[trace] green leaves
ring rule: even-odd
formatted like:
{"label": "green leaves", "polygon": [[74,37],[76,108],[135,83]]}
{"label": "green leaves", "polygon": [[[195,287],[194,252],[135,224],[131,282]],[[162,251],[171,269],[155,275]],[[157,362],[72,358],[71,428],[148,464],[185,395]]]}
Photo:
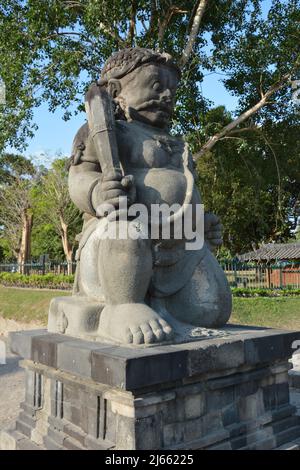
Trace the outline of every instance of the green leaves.
{"label": "green leaves", "polygon": [[[290,238],[299,212],[300,176],[300,161],[299,157],[300,147],[298,123],[294,123],[287,117],[286,121],[275,123],[270,121],[260,128],[241,128],[234,131],[216,145],[211,152],[207,152],[198,162],[199,185],[206,209],[216,212],[220,216],[225,229],[224,238],[226,247],[233,257],[236,253],[241,253],[251,250],[263,242],[280,241],[285,242]],[[214,133],[218,125],[223,126],[229,118],[223,109],[223,118],[219,115],[222,108],[218,108],[213,112],[208,113],[204,122],[204,128]]]}
{"label": "green leaves", "polygon": [[[31,236],[32,256],[36,258],[45,253],[49,254],[51,259],[59,260],[64,259],[65,255],[62,242],[62,235],[67,238],[72,253],[76,244],[75,237],[81,230],[81,216],[78,210],[71,201],[68,190],[68,173],[66,169],[66,163],[67,159],[59,158],[54,161],[50,169],[35,167],[31,161],[19,155],[3,154],[0,157],[0,242],[2,258],[17,258],[20,248],[25,213],[33,214],[33,227]],[[63,233],[62,225],[64,227],[65,233]]]}
{"label": "green leaves", "polygon": [[[22,150],[34,133],[38,123],[33,122],[32,110],[42,102],[47,102],[50,112],[62,107],[65,120],[72,118],[71,108],[75,103],[77,112],[82,112],[84,91],[90,82],[99,77],[104,62],[115,50],[133,45],[163,49],[179,60],[189,37],[197,2],[188,0],[162,1],[87,0],[2,0],[0,7],[0,74],[6,85],[7,105],[0,107],[0,152],[7,144]],[[185,134],[193,152],[198,152],[208,140],[239,114],[253,106],[287,73],[293,80],[300,77],[300,0],[273,0],[268,8],[263,0],[210,0],[207,5],[191,55],[184,69],[171,131]],[[299,110],[292,101],[292,90],[288,78],[282,87],[274,92],[258,111],[236,128],[237,133],[224,136],[213,150],[205,155],[199,164],[200,179],[206,205],[222,215],[226,228],[226,248],[232,250],[241,250],[261,240],[284,239],[291,234],[291,221],[294,217],[299,198]],[[223,73],[226,90],[238,97],[238,108],[230,115],[221,107],[214,109],[214,104],[202,95],[201,84],[205,73]],[[258,128],[248,132],[244,128]],[[0,177],[5,175],[0,166]]]}

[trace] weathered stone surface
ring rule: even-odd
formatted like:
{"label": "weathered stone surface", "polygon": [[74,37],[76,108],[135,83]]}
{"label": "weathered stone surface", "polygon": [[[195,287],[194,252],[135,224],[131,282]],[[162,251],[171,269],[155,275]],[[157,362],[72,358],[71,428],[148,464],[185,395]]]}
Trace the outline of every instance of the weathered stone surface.
{"label": "weathered stone surface", "polygon": [[[92,375],[92,353],[96,351],[94,342],[90,342],[78,340],[63,342],[57,344],[57,367],[67,372],[74,373],[81,376],[90,378]],[[103,345],[101,349],[99,346],[99,353],[103,352],[108,346]]]}
{"label": "weathered stone surface", "polygon": [[[30,334],[26,335],[25,347],[21,340],[20,347],[29,357],[22,363],[26,370],[26,398],[16,424],[16,430],[3,435],[0,441],[5,448],[27,448],[31,444],[37,448],[63,449],[273,449],[294,441],[300,437],[300,421],[289,401],[288,377],[290,346],[297,333],[281,332],[284,338],[278,339],[279,331],[268,331],[266,340],[262,329],[245,330],[233,328],[236,336],[149,348],[120,348],[68,338],[66,343],[62,335],[33,335],[31,347],[29,342]],[[248,350],[252,340],[251,354],[255,359],[251,365],[245,360],[240,364],[242,352]],[[227,369],[220,355],[223,347],[228,358],[231,346],[234,354]],[[256,363],[265,348],[271,351],[268,362],[265,358]],[[200,363],[200,357],[208,357],[209,370]]]}
{"label": "weathered stone surface", "polygon": [[27,358],[32,358],[32,341],[35,336],[40,337],[48,334],[47,330],[41,329],[36,330],[20,331],[15,332],[8,337],[8,345],[11,351],[17,353],[22,357]]}
{"label": "weathered stone surface", "polygon": [[197,418],[204,414],[204,413],[206,409],[206,402],[210,401],[206,398],[206,397],[204,393],[200,394],[198,394],[185,397],[184,402],[185,417],[186,419],[190,419]]}
{"label": "weathered stone surface", "polygon": [[291,386],[297,389],[300,389],[300,371],[295,371],[293,370],[289,372],[289,382]]}
{"label": "weathered stone surface", "polygon": [[[293,341],[299,337],[299,333],[295,332],[249,328],[242,330],[235,327],[227,327],[226,332],[230,335],[222,339],[218,338],[174,345],[156,346],[149,348],[118,347],[96,342],[89,342],[72,338],[65,335],[48,334],[44,331],[24,333],[24,339],[21,332],[11,334],[10,341],[14,351],[27,359],[55,368],[90,378],[96,382],[129,390],[133,390],[184,379],[192,378],[202,374],[217,374],[215,383],[212,379],[208,385],[212,388],[221,386],[216,380],[222,380],[222,387],[231,386],[233,381],[243,383],[240,390],[240,394],[247,393],[247,388],[251,387],[254,394],[254,374],[267,376],[272,384],[274,374],[266,374],[265,366],[269,363],[273,364],[291,355]],[[260,365],[249,372],[245,371],[238,375],[220,376],[219,371],[249,367],[256,365],[258,360]]]}
{"label": "weathered stone surface", "polygon": [[[289,372],[289,382],[291,386],[297,389],[300,389],[300,351],[298,348],[297,350],[293,355],[290,361],[290,366],[291,370]],[[295,345],[296,344],[299,348],[298,341],[297,343],[293,344]]]}
{"label": "weathered stone surface", "polygon": [[[77,256],[77,273],[75,277],[74,294],[71,298],[59,297],[51,301],[48,326],[49,331],[89,339],[91,334],[96,341],[108,340],[115,344],[142,344],[146,346],[174,340],[175,336],[184,336],[186,325],[209,328],[223,326],[231,316],[232,296],[227,279],[213,252],[222,242],[222,226],[217,216],[207,212],[202,219],[199,215],[201,197],[198,186],[195,182],[191,155],[188,144],[179,136],[171,135],[169,130],[180,74],[170,55],[138,47],[119,50],[109,58],[103,69],[100,82],[92,83],[85,96],[87,120],[75,136],[69,170],[69,190],[71,199],[85,216]],[[175,221],[184,220],[185,227],[189,220],[193,240],[186,236],[186,229],[172,235]],[[143,204],[143,217],[130,218],[127,211],[133,203]],[[151,213],[154,203],[159,210],[169,207],[169,216],[162,221]],[[117,221],[116,213],[120,208],[123,217]],[[159,87],[153,88],[155,78],[159,76]],[[119,207],[126,200],[126,209]],[[179,208],[172,215],[175,205]],[[202,230],[206,237],[202,242]]]}
{"label": "weathered stone surface", "polygon": [[40,336],[34,335],[32,339],[31,350],[31,355],[30,359],[36,362],[52,367],[57,368],[57,348],[59,343],[63,343],[72,339],[69,337],[65,338],[64,336],[55,334],[49,334]]}

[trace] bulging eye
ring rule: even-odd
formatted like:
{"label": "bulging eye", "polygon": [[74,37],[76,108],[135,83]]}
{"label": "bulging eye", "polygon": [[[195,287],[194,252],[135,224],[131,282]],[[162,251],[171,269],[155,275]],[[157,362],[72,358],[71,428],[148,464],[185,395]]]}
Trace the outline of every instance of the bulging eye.
{"label": "bulging eye", "polygon": [[153,83],[152,87],[155,91],[159,91],[160,87],[160,83],[157,81]]}

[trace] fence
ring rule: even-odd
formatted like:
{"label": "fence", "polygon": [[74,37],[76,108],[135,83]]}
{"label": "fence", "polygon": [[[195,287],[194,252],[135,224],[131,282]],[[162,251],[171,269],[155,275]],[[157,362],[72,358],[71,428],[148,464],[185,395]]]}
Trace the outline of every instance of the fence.
{"label": "fence", "polygon": [[220,261],[220,263],[225,272],[230,285],[233,287],[254,288],[285,288],[300,289],[300,263],[295,262],[293,263],[284,262],[272,265],[268,264],[259,264],[241,263],[234,260],[226,261]]}
{"label": "fence", "polygon": [[23,273],[27,275],[35,274],[44,275],[50,273],[59,275],[61,274],[65,275],[74,273],[76,268],[76,262],[69,263],[67,262],[50,261],[48,262],[34,262],[32,261],[21,265],[17,263],[12,263],[0,264],[0,272]]}
{"label": "fence", "polygon": [[[300,289],[300,263],[283,263],[274,265],[262,264],[241,263],[235,260],[221,260],[220,263],[225,272],[230,285],[233,287],[254,288],[289,288]],[[16,263],[0,264],[0,272],[22,272],[28,275],[33,274],[38,274],[42,275],[50,273],[67,275],[75,272],[76,262],[69,263],[65,262],[50,261],[45,263],[31,262],[27,263],[21,266]]]}

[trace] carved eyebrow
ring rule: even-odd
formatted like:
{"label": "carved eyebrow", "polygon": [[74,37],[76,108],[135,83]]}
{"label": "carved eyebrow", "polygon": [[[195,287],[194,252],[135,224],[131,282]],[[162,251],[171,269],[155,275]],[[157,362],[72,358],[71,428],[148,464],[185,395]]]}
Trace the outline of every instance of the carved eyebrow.
{"label": "carved eyebrow", "polygon": [[156,81],[160,81],[160,77],[159,74],[154,74],[150,76],[149,81],[152,82]]}

